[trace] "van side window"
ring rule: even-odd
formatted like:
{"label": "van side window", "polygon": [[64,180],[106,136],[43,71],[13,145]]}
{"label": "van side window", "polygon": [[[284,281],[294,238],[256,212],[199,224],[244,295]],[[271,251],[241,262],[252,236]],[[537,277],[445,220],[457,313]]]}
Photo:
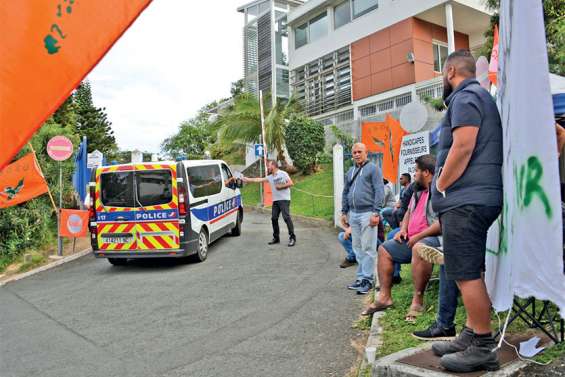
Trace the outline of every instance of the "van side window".
{"label": "van side window", "polygon": [[169,203],[172,201],[172,176],[170,170],[148,170],[146,171],[136,171],[137,192],[139,204],[143,206],[148,206],[161,205]]}
{"label": "van side window", "polygon": [[194,198],[196,198],[213,195],[220,193],[222,189],[222,179],[219,165],[207,165],[205,166],[196,166],[187,168],[187,172],[190,190]]}
{"label": "van side window", "polygon": [[133,173],[129,172],[112,172],[110,173],[105,173],[101,174],[101,198],[103,205],[113,207],[134,207]]}

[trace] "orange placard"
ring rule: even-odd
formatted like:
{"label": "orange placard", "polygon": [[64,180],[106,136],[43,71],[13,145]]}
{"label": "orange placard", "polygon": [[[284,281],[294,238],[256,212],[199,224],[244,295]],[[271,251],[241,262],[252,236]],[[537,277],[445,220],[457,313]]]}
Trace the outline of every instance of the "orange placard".
{"label": "orange placard", "polygon": [[88,211],[81,210],[61,209],[60,233],[61,237],[74,238],[87,237],[88,227],[89,215]]}
{"label": "orange placard", "polygon": [[272,206],[273,201],[272,198],[272,193],[271,186],[269,182],[263,182],[263,207]]}
{"label": "orange placard", "polygon": [[15,162],[0,170],[0,208],[7,208],[22,203],[48,192],[48,186],[40,170],[33,153],[29,153]]}
{"label": "orange placard", "polygon": [[497,86],[497,75],[499,55],[499,36],[498,25],[495,25],[494,30],[493,41],[493,45],[489,67],[489,71],[488,75],[489,79],[493,85]]}
{"label": "orange placard", "polygon": [[389,181],[394,183],[397,181],[399,160],[399,155],[403,136],[408,133],[400,126],[400,122],[392,117],[391,115],[387,114],[384,122],[364,122],[362,125],[362,141],[367,147],[369,152],[378,153],[382,153],[383,157],[382,169],[383,177]]}
{"label": "orange placard", "polygon": [[15,1],[0,1],[0,23],[5,31],[0,46],[0,169],[7,165],[34,133],[71,93],[151,1],[152,0],[103,0],[89,1],[67,0],[19,0]]}

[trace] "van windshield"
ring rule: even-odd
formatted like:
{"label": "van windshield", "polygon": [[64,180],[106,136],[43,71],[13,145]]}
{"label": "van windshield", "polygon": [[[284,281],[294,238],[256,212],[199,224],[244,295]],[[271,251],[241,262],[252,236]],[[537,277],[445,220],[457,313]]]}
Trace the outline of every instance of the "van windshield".
{"label": "van windshield", "polygon": [[[101,199],[104,206],[133,208],[167,204],[172,201],[172,176],[170,170],[158,170],[135,171],[136,190],[134,190],[134,172],[119,172],[105,173],[101,175]],[[137,198],[133,197],[136,193]]]}

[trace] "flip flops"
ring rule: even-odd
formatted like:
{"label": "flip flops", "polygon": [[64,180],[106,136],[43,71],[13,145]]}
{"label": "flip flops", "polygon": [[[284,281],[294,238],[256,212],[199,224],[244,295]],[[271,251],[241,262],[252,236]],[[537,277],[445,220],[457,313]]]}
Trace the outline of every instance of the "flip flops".
{"label": "flip flops", "polygon": [[361,314],[363,316],[368,316],[373,314],[377,312],[383,311],[387,309],[393,305],[391,304],[389,305],[383,304],[379,302],[375,302],[367,307]]}
{"label": "flip flops", "polygon": [[417,305],[419,306],[411,306],[408,312],[405,317],[406,322],[414,324],[419,316],[420,316],[425,313],[425,307],[421,305]]}

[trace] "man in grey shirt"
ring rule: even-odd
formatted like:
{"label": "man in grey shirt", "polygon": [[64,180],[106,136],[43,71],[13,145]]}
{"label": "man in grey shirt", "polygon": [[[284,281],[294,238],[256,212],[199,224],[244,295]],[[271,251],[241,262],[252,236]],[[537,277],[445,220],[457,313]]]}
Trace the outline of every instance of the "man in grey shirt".
{"label": "man in grey shirt", "polygon": [[350,225],[352,230],[353,248],[358,263],[357,280],[347,288],[356,290],[358,294],[367,294],[373,286],[376,253],[378,237],[378,227],[384,196],[384,185],[381,170],[374,164],[368,160],[367,147],[361,143],[356,143],[351,150],[355,164],[345,175],[342,199],[342,215],[341,222],[344,229]]}
{"label": "man in grey shirt", "polygon": [[280,243],[280,231],[278,221],[281,212],[288,229],[289,237],[288,247],[293,247],[296,243],[296,237],[294,233],[294,228],[290,212],[290,206],[291,194],[290,189],[293,185],[291,178],[285,171],[279,169],[276,161],[272,160],[267,161],[268,176],[260,178],[251,178],[243,177],[243,182],[251,182],[260,183],[268,181],[271,187],[273,204],[272,207],[272,215],[273,239],[267,244],[271,245]]}

